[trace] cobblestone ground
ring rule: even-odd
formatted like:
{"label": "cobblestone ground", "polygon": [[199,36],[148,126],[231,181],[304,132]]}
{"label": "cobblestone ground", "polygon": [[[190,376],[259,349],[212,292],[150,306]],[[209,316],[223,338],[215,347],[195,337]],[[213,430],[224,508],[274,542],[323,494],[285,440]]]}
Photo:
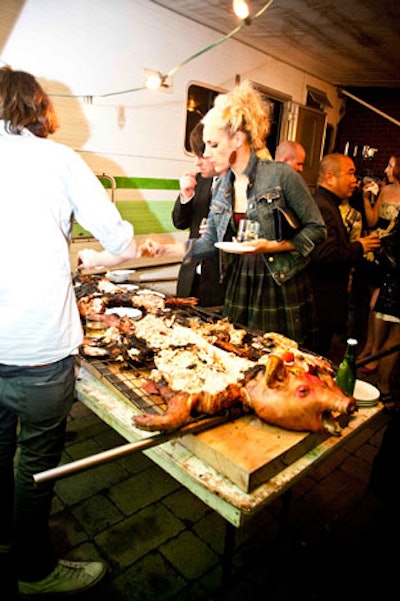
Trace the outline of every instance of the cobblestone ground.
{"label": "cobblestone ground", "polygon": [[[377,588],[380,599],[384,599],[395,579],[397,557],[391,561],[390,547],[397,539],[399,527],[389,499],[371,490],[370,479],[373,463],[388,424],[397,429],[396,419],[381,413],[371,428],[352,439],[344,450],[324,462],[292,488],[289,518],[284,529],[280,520],[281,499],[275,502],[236,532],[232,574],[222,585],[225,521],[141,453],[133,454],[56,482],[52,518],[52,529],[60,556],[76,559],[101,559],[108,565],[108,575],[96,588],[73,598],[97,601],[287,601],[294,599],[312,601],[368,597]],[[78,401],[71,412],[64,462],[68,462],[125,443],[123,439]]]}

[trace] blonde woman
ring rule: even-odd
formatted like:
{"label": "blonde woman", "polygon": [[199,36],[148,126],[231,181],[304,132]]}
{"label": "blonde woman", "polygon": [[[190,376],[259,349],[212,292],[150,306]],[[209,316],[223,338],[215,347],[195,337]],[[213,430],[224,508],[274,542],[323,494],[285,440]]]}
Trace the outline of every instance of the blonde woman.
{"label": "blonde woman", "polygon": [[[268,108],[261,95],[249,82],[244,81],[229,92],[216,98],[214,106],[203,119],[205,148],[204,157],[209,159],[219,177],[214,191],[206,230],[202,238],[189,241],[183,261],[188,262],[205,258],[217,252],[215,242],[230,241],[236,237],[239,220],[245,218],[258,221],[260,225],[260,238],[251,242],[254,251],[244,254],[221,254],[226,285],[226,294],[223,313],[235,322],[256,330],[280,332],[310,349],[313,345],[314,317],[311,289],[306,269],[310,253],[325,237],[326,228],[320,213],[303,180],[288,164],[258,158],[256,152],[264,147],[269,125],[267,118]],[[272,209],[279,207],[290,209],[298,222],[298,229],[291,239],[276,240]],[[160,245],[148,240],[140,252],[151,255],[176,252],[176,245]]]}

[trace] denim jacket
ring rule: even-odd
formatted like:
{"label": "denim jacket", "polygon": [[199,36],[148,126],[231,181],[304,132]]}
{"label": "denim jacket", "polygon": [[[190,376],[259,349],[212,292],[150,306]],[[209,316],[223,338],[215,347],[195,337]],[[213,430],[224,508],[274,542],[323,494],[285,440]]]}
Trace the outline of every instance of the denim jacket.
{"label": "denim jacket", "polygon": [[[253,151],[245,172],[249,179],[247,194],[248,203],[246,217],[260,222],[260,238],[271,240],[275,239],[275,235],[272,212],[275,206],[289,207],[296,215],[301,225],[299,230],[291,240],[294,247],[292,251],[277,253],[266,253],[262,255],[265,263],[275,282],[280,285],[304,268],[308,264],[311,251],[326,238],[326,227],[319,209],[303,180],[292,167],[285,163],[258,159]],[[216,252],[215,242],[224,240],[229,224],[233,225],[234,174],[230,169],[217,180],[210,209],[207,229],[202,238],[188,241],[188,249],[183,262],[198,261]]]}

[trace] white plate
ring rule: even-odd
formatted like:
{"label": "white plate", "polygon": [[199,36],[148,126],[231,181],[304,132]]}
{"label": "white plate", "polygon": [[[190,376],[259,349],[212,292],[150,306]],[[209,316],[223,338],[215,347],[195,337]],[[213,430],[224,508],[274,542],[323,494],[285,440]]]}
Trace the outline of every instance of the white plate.
{"label": "white plate", "polygon": [[111,307],[105,310],[105,314],[115,314],[121,317],[125,316],[129,317],[133,319],[138,319],[143,316],[142,315],[142,311],[138,309],[131,307]]}
{"label": "white plate", "polygon": [[165,294],[162,293],[158,291],[147,289],[140,289],[135,293],[138,295],[149,295],[147,294],[155,295],[160,297],[165,298]]}
{"label": "white plate", "polygon": [[357,405],[362,406],[372,406],[376,405],[379,399],[380,395],[380,391],[374,386],[367,382],[357,379],[356,381],[353,395],[357,402]]}
{"label": "white plate", "polygon": [[368,408],[376,406],[378,403],[378,401],[369,402],[357,401],[356,402],[357,407],[362,408]]}
{"label": "white plate", "polygon": [[139,287],[138,285],[132,284],[121,284],[117,287],[122,288],[129,292],[137,290]]}
{"label": "white plate", "polygon": [[246,243],[241,243],[232,241],[232,242],[228,241],[222,242],[216,242],[215,247],[229,253],[238,254],[243,254],[255,251],[254,250],[254,246],[246,245]]}
{"label": "white plate", "polygon": [[129,269],[127,270],[113,270],[109,271],[105,274],[108,279],[114,283],[122,283],[127,281],[135,271],[136,270]]}

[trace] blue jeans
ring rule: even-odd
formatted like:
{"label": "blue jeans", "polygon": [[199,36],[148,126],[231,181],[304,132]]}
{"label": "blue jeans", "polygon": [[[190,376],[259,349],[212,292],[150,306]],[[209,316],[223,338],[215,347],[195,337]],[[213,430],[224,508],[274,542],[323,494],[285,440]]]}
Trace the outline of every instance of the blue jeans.
{"label": "blue jeans", "polygon": [[[17,579],[25,581],[40,580],[48,575],[57,563],[50,535],[49,522],[54,483],[50,481],[36,485],[33,479],[34,474],[56,467],[59,463],[64,446],[66,419],[74,400],[75,375],[74,370],[74,358],[70,356],[62,360],[46,366],[23,367],[0,364],[0,547],[12,549],[15,562]],[[18,447],[20,456],[15,458]]]}

